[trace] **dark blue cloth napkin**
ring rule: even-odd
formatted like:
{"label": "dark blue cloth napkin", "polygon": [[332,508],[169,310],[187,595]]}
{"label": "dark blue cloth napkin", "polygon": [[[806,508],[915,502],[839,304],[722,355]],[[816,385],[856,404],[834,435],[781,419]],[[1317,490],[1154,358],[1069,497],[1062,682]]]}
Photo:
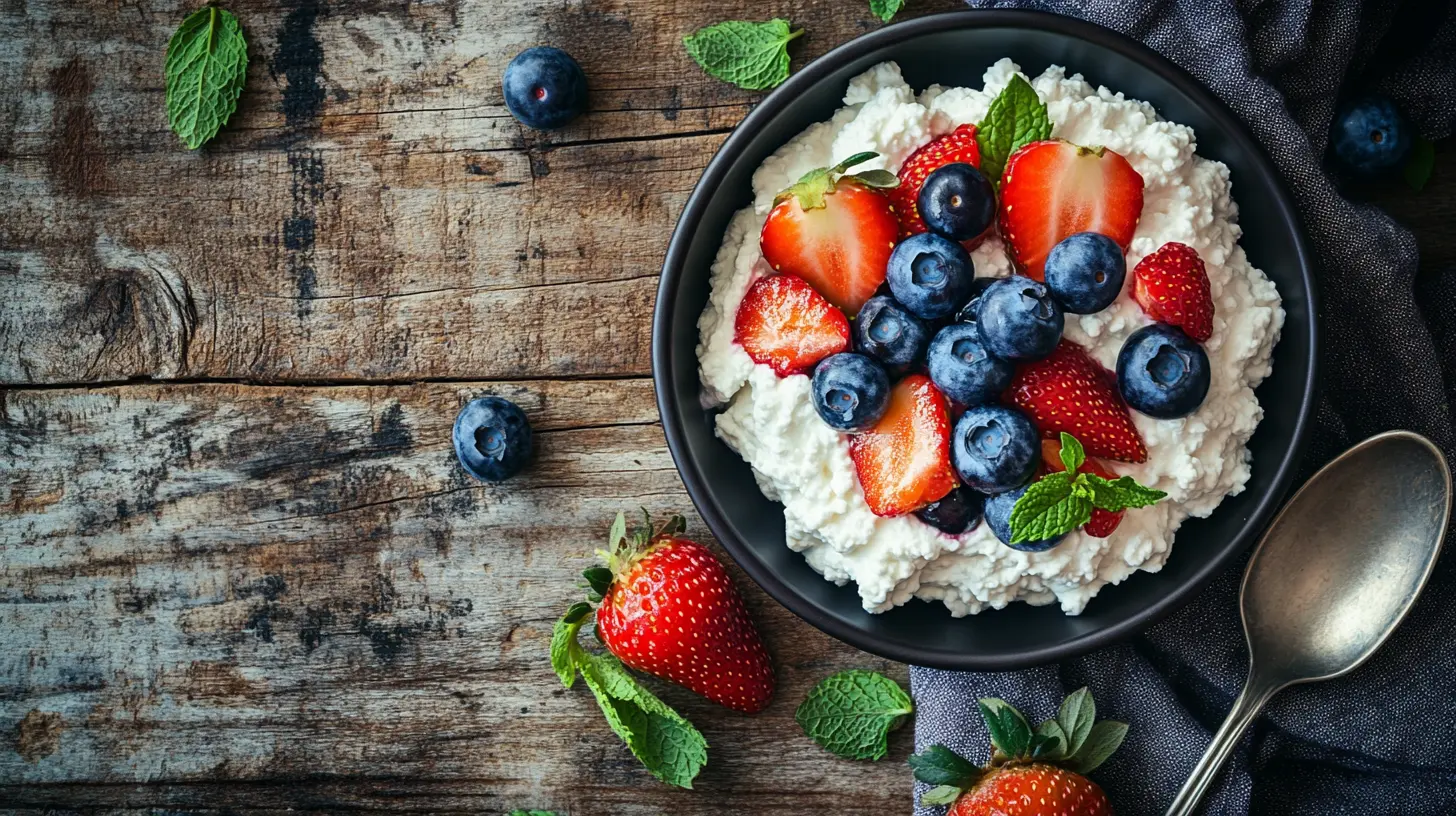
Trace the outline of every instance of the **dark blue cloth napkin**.
{"label": "dark blue cloth napkin", "polygon": [[[1384,429],[1409,428],[1428,435],[1452,457],[1456,450],[1450,407],[1456,360],[1456,269],[1419,268],[1414,236],[1379,209],[1347,199],[1321,164],[1336,99],[1350,91],[1372,87],[1393,97],[1428,139],[1449,136],[1456,118],[1456,9],[1451,2],[1323,0],[1006,0],[969,2],[973,7],[1032,8],[1077,16],[1136,37],[1189,71],[1239,114],[1273,159],[1294,194],[1317,259],[1323,346],[1323,391],[1305,475],[1349,445]],[[1345,678],[1281,692],[1251,729],[1205,806],[1209,814],[1398,814],[1412,816],[1456,814],[1456,553],[1448,552],[1411,616],[1370,663]],[[1108,792],[1120,816],[1162,814],[1240,690],[1248,666],[1236,604],[1242,561],[1179,613],[1129,642],[1063,664],[1015,673],[975,674],[913,668],[917,749],[942,742],[979,761],[987,756],[986,735],[974,708],[978,696],[1004,697],[1037,721],[1052,714],[1064,693],[1088,685],[1101,714],[1133,725],[1124,747],[1093,776]],[[940,808],[917,808],[919,816],[940,813]]]}

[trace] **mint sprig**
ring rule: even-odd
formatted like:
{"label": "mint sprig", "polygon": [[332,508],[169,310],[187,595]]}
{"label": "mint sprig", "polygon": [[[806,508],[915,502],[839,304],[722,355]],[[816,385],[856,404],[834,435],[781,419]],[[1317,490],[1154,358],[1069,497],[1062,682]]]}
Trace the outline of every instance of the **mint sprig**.
{"label": "mint sprig", "polygon": [[1166,497],[1167,493],[1141,485],[1129,476],[1109,480],[1095,474],[1076,472],[1086,460],[1083,445],[1070,434],[1062,433],[1059,456],[1066,470],[1049,474],[1029,486],[1013,507],[1009,520],[1013,544],[1052,538],[1071,531],[1087,523],[1094,508],[1118,513],[1130,508],[1149,506]]}
{"label": "mint sprig", "polygon": [[878,17],[884,22],[888,23],[894,16],[899,11],[903,8],[904,0],[869,0],[869,5],[872,13]]}
{"label": "mint sprig", "polygon": [[795,718],[807,736],[830,752],[847,759],[864,760],[879,760],[888,753],[888,734],[901,725],[913,711],[911,699],[895,681],[876,672],[849,670],[832,675],[816,685],[796,711]]}
{"label": "mint sprig", "polygon": [[727,21],[705,27],[684,38],[684,44],[690,57],[710,75],[748,90],[765,90],[781,84],[789,75],[789,58],[787,47],[791,41],[803,34],[803,30],[793,31],[787,21],[776,18],[765,22]]}
{"label": "mint sprig", "polygon": [[1014,74],[1010,81],[990,105],[984,118],[977,128],[977,138],[980,155],[980,170],[995,185],[999,186],[1007,160],[1017,150],[1029,143],[1049,139],[1051,135],[1051,126],[1046,107],[1030,84],[1018,74]]}
{"label": "mint sprig", "polygon": [[779,193],[775,199],[776,203],[792,197],[796,199],[803,210],[822,208],[826,205],[826,197],[834,192],[837,184],[841,179],[851,179],[869,187],[883,189],[896,187],[899,183],[898,176],[883,169],[872,169],[850,175],[846,172],[854,166],[876,158],[880,154],[866,151],[848,157],[834,166],[814,169],[806,173],[794,184]]}
{"label": "mint sprig", "polygon": [[578,633],[587,620],[590,605],[580,603],[572,606],[554,628],[551,646],[551,665],[567,688],[571,688],[578,673],[594,696],[609,725],[650,773],[667,784],[691,790],[693,780],[707,761],[707,742],[694,726],[648,690],[612,654],[588,652],[579,642]]}
{"label": "mint sprig", "polygon": [[196,149],[214,137],[234,112],[244,84],[248,62],[247,44],[237,18],[228,11],[212,6],[206,6],[187,16],[169,40],[166,52],[164,70],[169,125],[189,149]]}

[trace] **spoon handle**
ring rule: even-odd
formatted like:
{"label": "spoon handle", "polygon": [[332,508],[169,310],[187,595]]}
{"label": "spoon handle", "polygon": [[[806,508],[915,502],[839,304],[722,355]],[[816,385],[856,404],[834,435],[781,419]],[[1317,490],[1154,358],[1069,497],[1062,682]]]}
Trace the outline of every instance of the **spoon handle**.
{"label": "spoon handle", "polygon": [[1236,700],[1221,727],[1212,739],[1211,743],[1168,809],[1166,816],[1192,816],[1239,742],[1241,737],[1269,700],[1282,686],[1264,681],[1251,673],[1242,692]]}

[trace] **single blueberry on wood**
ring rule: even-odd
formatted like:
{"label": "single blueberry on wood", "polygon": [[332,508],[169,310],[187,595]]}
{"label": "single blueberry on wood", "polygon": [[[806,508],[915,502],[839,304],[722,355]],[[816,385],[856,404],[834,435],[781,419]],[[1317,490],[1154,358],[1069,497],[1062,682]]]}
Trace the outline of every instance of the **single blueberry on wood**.
{"label": "single blueberry on wood", "polygon": [[528,49],[517,55],[505,68],[502,84],[505,103],[512,116],[522,123],[534,129],[547,130],[563,127],[585,111],[587,103],[587,84],[584,72],[574,58],[559,48],[543,46]]}
{"label": "single blueberry on wood", "polygon": [[474,400],[466,404],[457,416],[452,433],[454,448],[462,467],[472,476],[483,481],[498,482],[510,478],[522,469],[530,457],[533,447],[533,434],[528,421],[521,409],[512,402],[503,398],[492,396]]}

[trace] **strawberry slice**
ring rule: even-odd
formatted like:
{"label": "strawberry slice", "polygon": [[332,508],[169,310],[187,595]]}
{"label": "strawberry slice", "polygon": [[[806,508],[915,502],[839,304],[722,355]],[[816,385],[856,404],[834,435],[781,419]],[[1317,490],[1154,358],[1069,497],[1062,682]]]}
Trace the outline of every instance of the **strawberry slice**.
{"label": "strawberry slice", "polygon": [[826,356],[849,349],[850,330],[847,318],[804,280],[793,275],[777,274],[762,278],[751,284],[735,315],[735,339],[755,362],[769,365],[782,377],[805,372]]}
{"label": "strawberry slice", "polygon": [[1113,375],[1093,360],[1081,346],[1064,338],[1049,357],[1019,366],[1005,398],[1027,413],[1046,439],[1059,439],[1062,432],[1073,434],[1083,445],[1088,456],[1131,462],[1146,462],[1147,451],[1113,382]]}
{"label": "strawberry slice", "polygon": [[918,214],[917,198],[926,179],[933,171],[951,163],[966,163],[980,169],[980,153],[976,137],[977,129],[974,124],[963,124],[953,131],[920,147],[904,161],[898,173],[899,185],[887,192],[900,224],[900,236],[904,237],[925,232],[929,229]]}
{"label": "strawberry slice", "polygon": [[853,316],[885,280],[888,261],[900,229],[888,197],[876,187],[892,187],[899,182],[886,170],[873,170],[854,175],[842,175],[848,167],[875,157],[874,153],[861,153],[836,166],[812,171],[779,195],[762,229],[760,243],[763,256],[775,271],[796,275],[807,281],[832,304]]}
{"label": "strawberry slice", "polygon": [[869,507],[877,516],[894,516],[911,512],[944,497],[956,484],[949,458],[949,420],[945,398],[927,376],[917,374],[906,377],[893,387],[887,411],[873,428],[850,438],[850,453]]}
{"label": "strawberry slice", "polygon": [[1125,252],[1132,239],[1143,205],[1143,179],[1122,155],[1102,147],[1083,147],[1059,140],[1032,142],[1014,153],[1007,162],[1001,185],[1000,233],[1007,241],[1012,258],[1025,275],[1042,281],[1044,264],[1049,251],[1065,238],[1077,232],[1094,231],[1110,236]]}
{"label": "strawberry slice", "polygon": [[1205,342],[1212,336],[1214,305],[1205,265],[1198,253],[1192,247],[1176,242],[1168,242],[1153,253],[1143,258],[1134,268],[1132,296],[1147,315],[1156,321],[1180,327],[1194,341]]}
{"label": "strawberry slice", "polygon": [[[1094,507],[1090,519],[1082,528],[1085,533],[1095,537],[1104,538],[1110,535],[1120,523],[1125,511],[1112,512]],[[1065,466],[1060,457],[1061,444],[1059,440],[1045,439],[1042,444],[1042,456],[1045,469],[1048,473],[1065,471]],[[1111,481],[1118,478],[1117,474],[1098,460],[1087,457],[1078,469],[1078,473],[1090,473]]]}

